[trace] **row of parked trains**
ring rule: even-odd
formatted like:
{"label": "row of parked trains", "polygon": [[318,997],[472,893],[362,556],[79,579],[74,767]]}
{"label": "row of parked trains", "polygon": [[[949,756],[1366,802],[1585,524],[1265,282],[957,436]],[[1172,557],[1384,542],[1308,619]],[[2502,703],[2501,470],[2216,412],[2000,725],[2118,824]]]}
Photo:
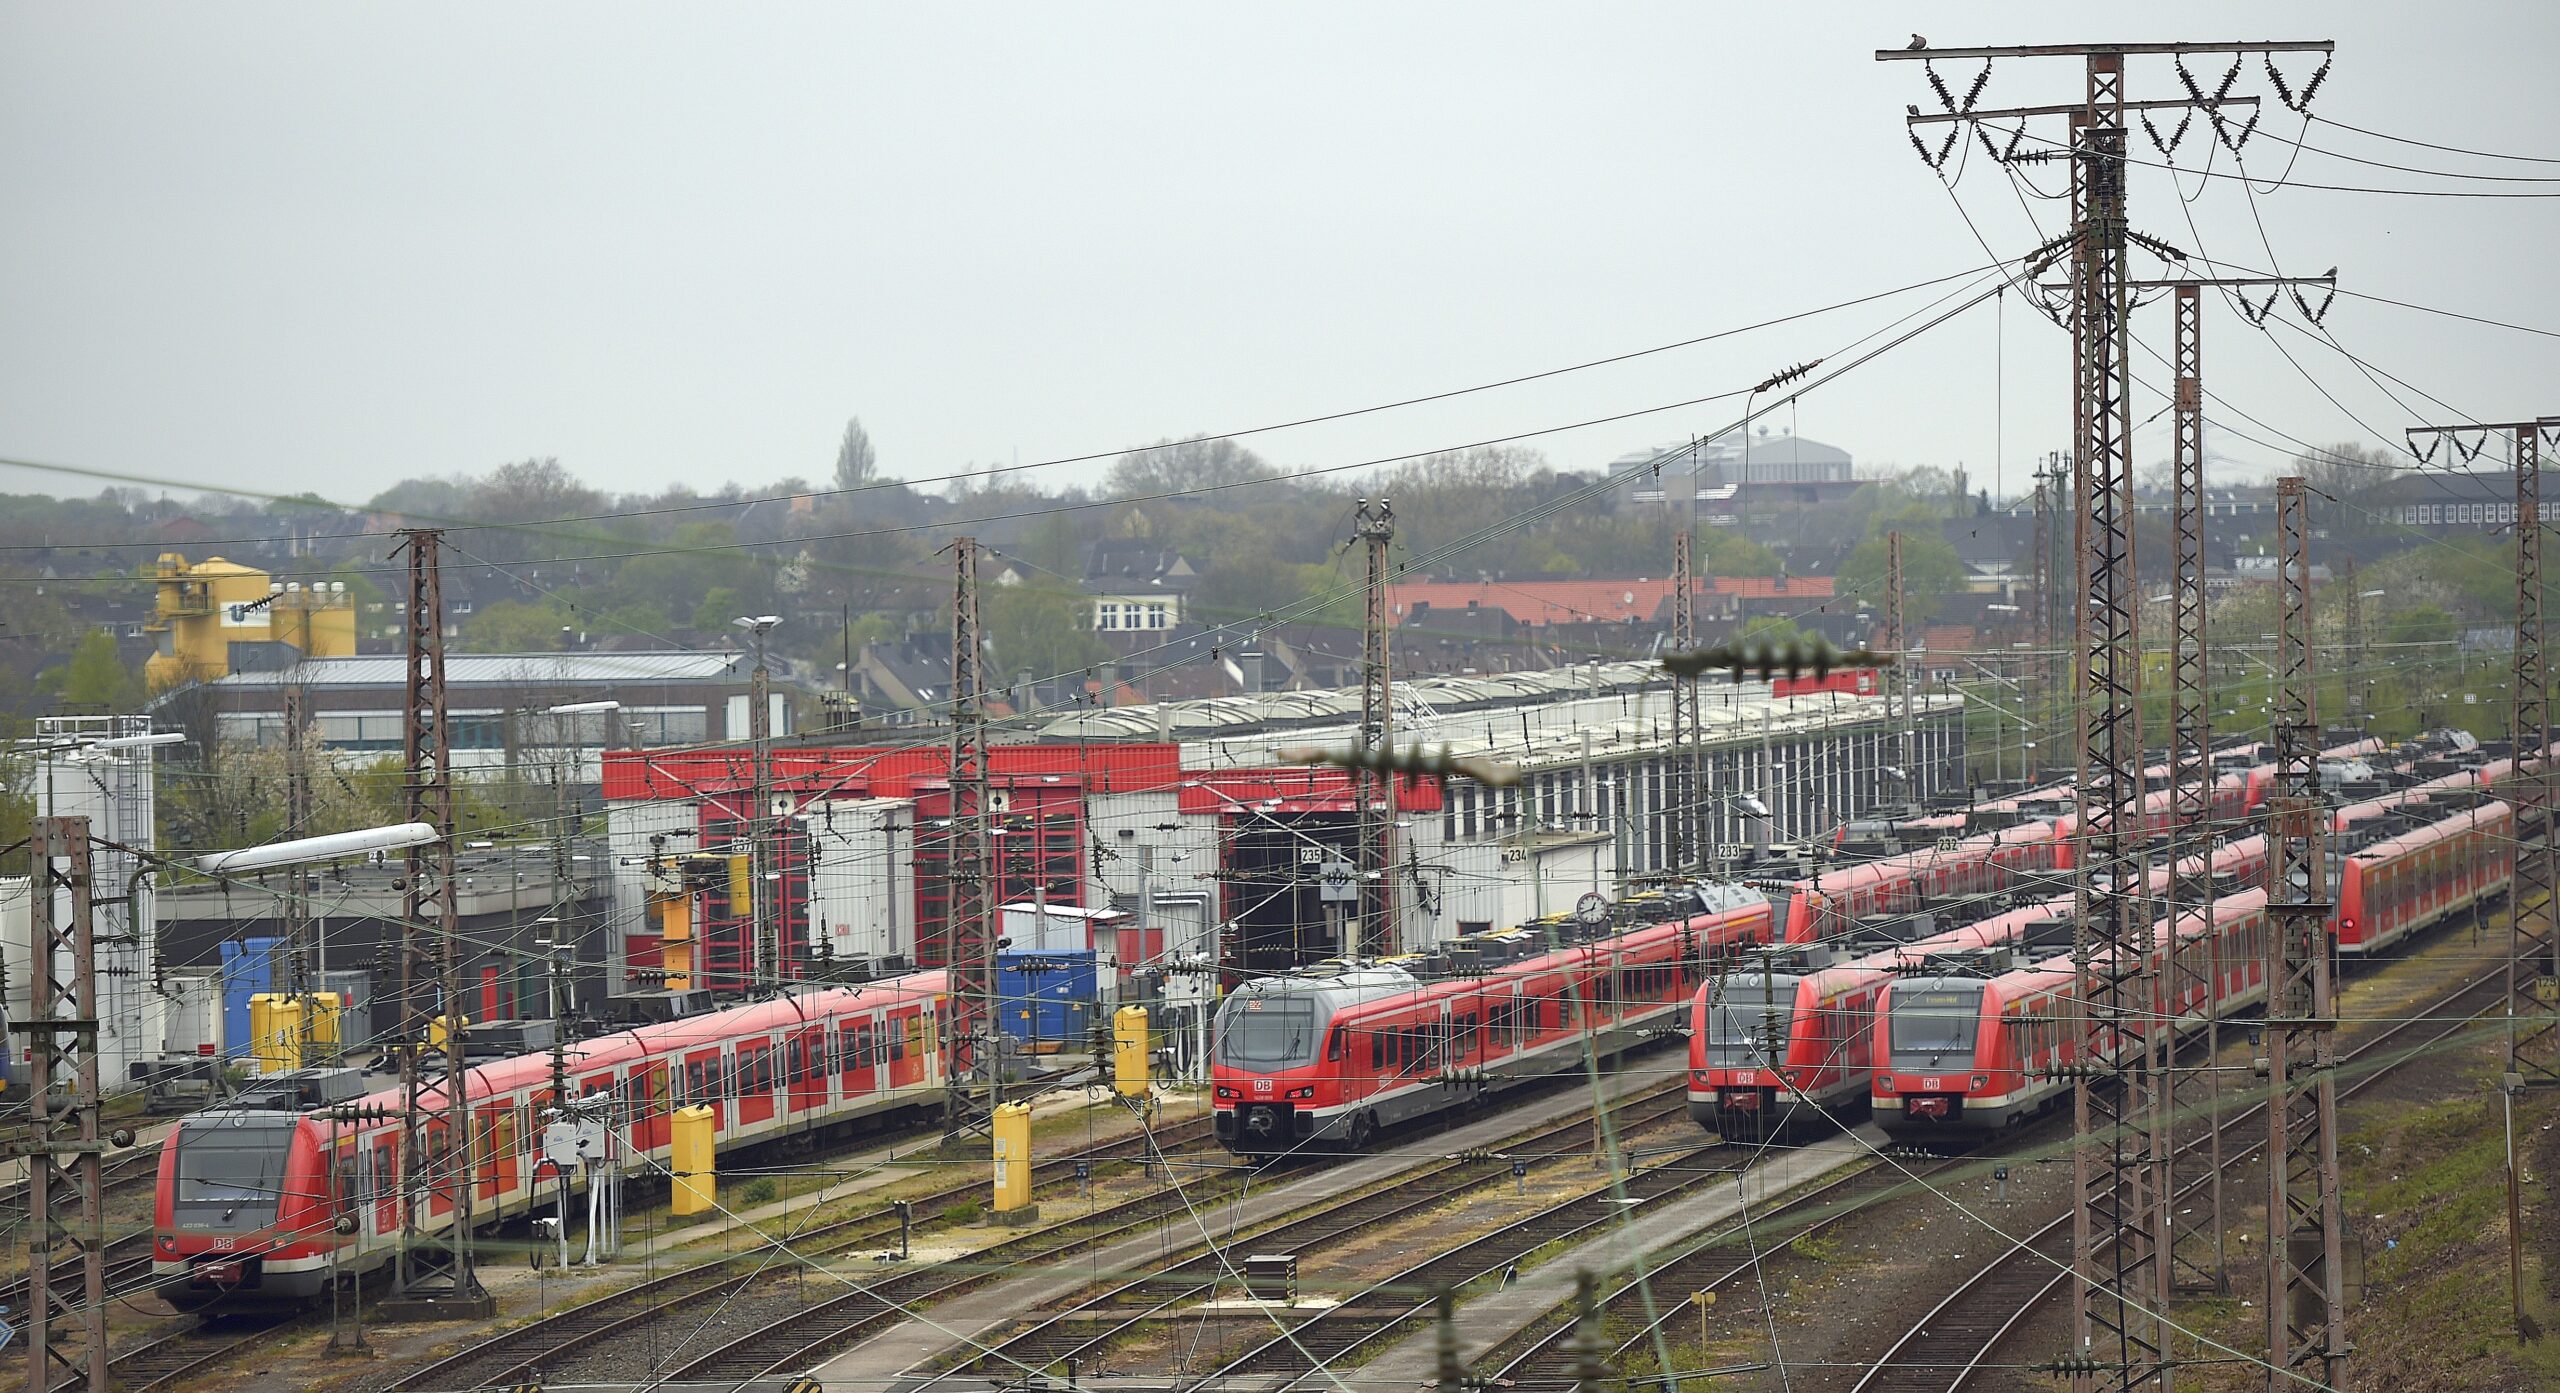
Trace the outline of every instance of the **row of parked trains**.
{"label": "row of parked trains", "polygon": [[[1691,1110],[1714,1128],[1768,1128],[1800,1112],[1835,1112],[1872,1093],[1888,1121],[1936,1130],[1996,1126],[2040,1105],[2039,1062],[2074,1046],[2052,1032],[2070,976],[2034,959],[2052,943],[2053,896],[2067,888],[2072,843],[2066,790],[2048,790],[1980,808],[1967,835],[1887,859],[1800,878],[1630,894],[1594,917],[1553,916],[1510,931],[1459,937],[1418,958],[1333,964],[1237,984],[1219,1013],[1212,1074],[1217,1136],[1242,1154],[1366,1145],[1383,1130],[1646,1041],[1689,1032]],[[460,1076],[469,1136],[430,1125],[416,1176],[405,1175],[395,1090],[332,1107],[228,1107],[188,1117],[161,1142],[153,1253],[156,1290],[181,1309],[229,1311],[302,1305],[325,1291],[331,1270],[355,1275],[392,1264],[403,1241],[434,1241],[466,1212],[475,1226],[523,1217],[574,1180],[541,1158],[543,1123],[557,1101],[548,1053],[484,1063]],[[590,1039],[566,1050],[568,1089],[614,1114],[612,1165],[665,1175],[674,1109],[709,1107],[719,1151],[881,1127],[940,1104],[945,974],[929,971],[861,985],[818,989]],[[2515,829],[2494,799],[2453,797],[2504,776],[2493,762],[2340,811],[2339,826],[2389,835],[2344,855],[2336,885],[2340,941],[2350,952],[2372,952],[2503,886]],[[2224,1007],[2237,1007],[2265,989],[2248,946],[2264,905],[2242,889],[2216,904],[2212,927],[2190,926],[2228,966]],[[2265,800],[2270,771],[2242,759],[2221,770],[2212,789],[2216,823],[2237,830]],[[2215,853],[2218,873],[2244,880],[2264,852],[2237,840]],[[1976,923],[1940,930],[1927,917],[1951,909]],[[2165,794],[2144,813],[2150,831],[2167,828]],[[2335,761],[2380,754],[2368,743],[2327,752]],[[1880,924],[1903,927],[1893,944],[1867,938]],[[467,1146],[471,1193],[456,1190]]]}

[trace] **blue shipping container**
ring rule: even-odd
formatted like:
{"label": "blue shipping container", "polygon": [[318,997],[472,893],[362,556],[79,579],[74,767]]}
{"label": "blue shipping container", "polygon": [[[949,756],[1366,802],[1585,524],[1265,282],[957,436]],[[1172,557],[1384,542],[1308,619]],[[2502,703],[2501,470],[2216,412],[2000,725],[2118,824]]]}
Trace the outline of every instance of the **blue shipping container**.
{"label": "blue shipping container", "polygon": [[1097,955],[1091,950],[999,953],[996,957],[996,986],[1002,1030],[1030,1050],[1082,1049],[1087,1043],[1098,1002]]}
{"label": "blue shipping container", "polygon": [[223,1010],[223,1052],[227,1057],[246,1055],[251,1042],[250,997],[278,990],[281,938],[259,937],[219,944]]}

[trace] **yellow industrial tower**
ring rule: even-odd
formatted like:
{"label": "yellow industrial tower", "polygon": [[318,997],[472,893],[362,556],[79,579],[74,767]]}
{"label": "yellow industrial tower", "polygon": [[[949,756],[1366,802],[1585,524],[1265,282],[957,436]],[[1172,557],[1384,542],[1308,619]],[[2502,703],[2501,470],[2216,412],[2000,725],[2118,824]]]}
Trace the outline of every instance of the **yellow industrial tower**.
{"label": "yellow industrial tower", "polygon": [[158,637],[158,651],[145,663],[145,678],[154,693],[191,681],[211,681],[232,671],[232,643],[283,643],[307,657],[352,656],[356,651],[356,623],[351,601],[342,584],[274,583],[266,572],[215,557],[191,566],[182,555],[167,552],[159,557],[151,575],[157,584],[156,615],[147,628]]}

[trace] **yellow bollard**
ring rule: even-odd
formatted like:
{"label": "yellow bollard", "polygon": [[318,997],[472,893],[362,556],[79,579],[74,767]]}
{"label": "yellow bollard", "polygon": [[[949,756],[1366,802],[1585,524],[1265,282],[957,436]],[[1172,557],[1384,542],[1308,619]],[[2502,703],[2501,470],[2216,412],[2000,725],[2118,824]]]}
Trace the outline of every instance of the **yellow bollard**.
{"label": "yellow bollard", "polygon": [[709,1211],[716,1207],[717,1189],[713,1110],[705,1105],[677,1109],[671,1116],[670,1170],[672,1174],[671,1207],[674,1215],[683,1216]]}
{"label": "yellow bollard", "polygon": [[993,1116],[993,1210],[998,1223],[1016,1225],[1035,1222],[1039,1211],[1031,1202],[1031,1169],[1030,1106],[1024,1102],[998,1105]]}

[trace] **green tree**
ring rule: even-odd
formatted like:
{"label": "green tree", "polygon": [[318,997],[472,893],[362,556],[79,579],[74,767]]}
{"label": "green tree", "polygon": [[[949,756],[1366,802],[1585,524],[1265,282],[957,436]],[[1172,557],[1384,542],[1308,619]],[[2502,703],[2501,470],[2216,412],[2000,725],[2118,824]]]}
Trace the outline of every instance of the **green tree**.
{"label": "green tree", "polygon": [[114,635],[104,630],[92,630],[80,640],[67,663],[47,673],[56,700],[64,706],[101,708],[110,711],[125,711],[134,705],[137,687],[133,672],[121,660]]}
{"label": "green tree", "polygon": [[[1905,532],[1901,541],[1905,624],[1920,624],[1939,610],[1939,597],[1964,590],[1970,576],[1955,550],[1932,530],[1927,533]],[[1836,587],[1843,598],[1853,597],[1881,613],[1886,602],[1889,543],[1881,533],[1855,547],[1839,568]]]}
{"label": "green tree", "polygon": [[1765,577],[1778,575],[1781,565],[1774,552],[1738,528],[1712,527],[1703,529],[1699,541],[1709,573],[1716,575]]}
{"label": "green tree", "polygon": [[990,681],[1009,681],[1013,674],[1027,669],[1040,678],[1080,669],[1109,657],[1108,647],[1088,629],[1087,599],[1078,593],[1025,584],[989,586],[982,591],[982,616],[990,644]]}
{"label": "green tree", "polygon": [[858,417],[848,419],[841,439],[833,476],[836,489],[848,491],[862,489],[873,483],[878,476],[877,456],[866,431]]}
{"label": "green tree", "polygon": [[565,606],[547,598],[536,602],[499,601],[479,610],[463,625],[461,639],[464,650],[477,653],[521,653],[554,652],[561,648],[563,627],[574,627],[574,620]]}

